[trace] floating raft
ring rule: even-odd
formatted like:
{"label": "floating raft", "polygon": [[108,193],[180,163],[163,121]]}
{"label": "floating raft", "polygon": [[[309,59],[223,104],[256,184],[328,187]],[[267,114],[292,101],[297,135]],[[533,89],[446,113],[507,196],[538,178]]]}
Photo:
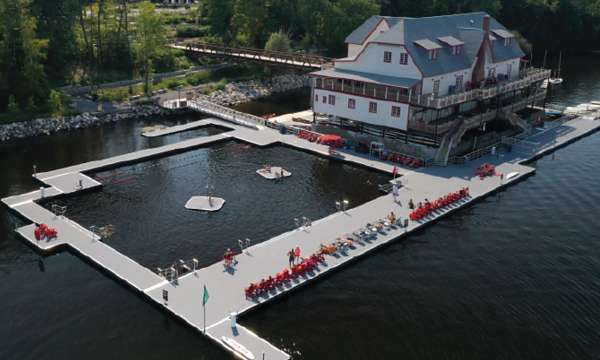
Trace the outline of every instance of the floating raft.
{"label": "floating raft", "polygon": [[288,177],[292,175],[291,172],[288,171],[280,167],[274,167],[276,166],[270,168],[272,169],[269,171],[262,169],[257,170],[256,173],[265,178],[269,180],[274,180],[282,178],[281,174],[283,174],[283,178]]}
{"label": "floating raft", "polygon": [[212,212],[220,210],[224,206],[225,200],[221,198],[217,197],[212,197],[212,207],[209,201],[209,196],[192,196],[185,205],[186,209],[202,211]]}

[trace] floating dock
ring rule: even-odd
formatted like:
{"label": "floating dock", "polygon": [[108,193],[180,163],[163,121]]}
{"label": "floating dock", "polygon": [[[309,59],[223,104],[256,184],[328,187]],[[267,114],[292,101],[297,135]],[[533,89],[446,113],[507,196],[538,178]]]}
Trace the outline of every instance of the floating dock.
{"label": "floating dock", "polygon": [[[234,349],[223,341],[223,337],[233,339],[253,354],[256,359],[290,359],[288,355],[241,325],[231,328],[229,316],[232,312],[242,314],[372,251],[503,187],[508,186],[533,173],[535,169],[524,163],[597,130],[600,126],[600,120],[578,118],[544,131],[540,131],[525,139],[527,146],[513,147],[513,152],[490,155],[458,165],[415,169],[400,168],[402,186],[397,203],[391,194],[382,196],[355,208],[338,212],[317,221],[305,229],[296,229],[248,248],[246,253],[238,255],[236,270],[233,274],[224,270],[222,262],[183,275],[173,282],[163,278],[102,242],[97,235],[65,217],[54,214],[38,204],[39,200],[96,188],[102,185],[82,173],[105,169],[233,139],[259,146],[282,144],[327,157],[329,153],[327,146],[314,143],[265,127],[255,128],[215,119],[206,119],[188,127],[215,125],[229,128],[230,132],[202,137],[55,170],[34,174],[35,178],[48,186],[43,189],[2,199],[4,204],[30,221],[36,223],[45,223],[58,230],[58,237],[51,240],[35,241],[33,224],[18,228],[18,233],[39,251],[49,253],[68,246],[144,295],[229,351],[235,353]],[[393,212],[402,219],[408,219],[408,202],[410,198],[416,202],[439,197],[464,187],[470,187],[470,197],[443,209],[420,221],[410,221],[406,228],[393,227],[335,257],[327,255],[325,263],[318,266],[316,270],[296,279],[287,285],[255,299],[247,299],[243,291],[249,284],[275,274],[288,265],[286,252],[300,243],[303,254],[315,253],[322,243],[329,243],[340,237],[358,230]],[[335,159],[390,173],[396,165],[361,155],[341,151],[342,156]],[[510,179],[493,176],[482,180],[475,176],[475,168],[484,163],[495,164],[497,173],[514,174]],[[209,290],[211,299],[203,313],[201,293],[205,285]],[[159,130],[159,136],[181,131],[180,128]],[[163,301],[164,292],[168,293],[168,302]]]}

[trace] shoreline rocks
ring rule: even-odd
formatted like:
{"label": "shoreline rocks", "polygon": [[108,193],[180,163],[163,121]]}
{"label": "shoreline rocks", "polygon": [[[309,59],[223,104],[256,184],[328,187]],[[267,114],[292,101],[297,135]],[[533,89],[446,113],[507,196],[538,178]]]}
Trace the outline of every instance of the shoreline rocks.
{"label": "shoreline rocks", "polygon": [[[66,131],[91,127],[118,121],[144,118],[154,116],[168,116],[186,113],[188,109],[166,109],[156,105],[135,105],[116,112],[97,114],[85,113],[69,117],[51,118],[40,118],[27,121],[0,125],[0,141],[25,138],[43,135],[49,135],[61,131]],[[239,81],[228,83],[223,90],[218,90],[206,96],[211,100],[219,105],[231,106],[270,96],[274,94],[293,90],[308,86],[308,76],[302,75],[285,74],[262,80]]]}
{"label": "shoreline rocks", "polygon": [[235,81],[227,84],[223,90],[218,90],[206,95],[209,100],[220,105],[227,106],[237,105],[243,103],[270,96],[274,94],[298,89],[304,87],[309,86],[309,77],[305,75],[286,74],[263,80],[253,80],[241,82]]}
{"label": "shoreline rocks", "polygon": [[183,112],[181,111],[164,109],[156,105],[144,105],[142,106],[133,107],[117,112],[111,113],[95,114],[85,113],[69,117],[51,118],[40,118],[29,121],[0,125],[0,141],[6,141],[12,139],[18,139],[44,135],[50,135],[57,132],[81,129],[118,121],[142,118],[153,116],[167,116]]}

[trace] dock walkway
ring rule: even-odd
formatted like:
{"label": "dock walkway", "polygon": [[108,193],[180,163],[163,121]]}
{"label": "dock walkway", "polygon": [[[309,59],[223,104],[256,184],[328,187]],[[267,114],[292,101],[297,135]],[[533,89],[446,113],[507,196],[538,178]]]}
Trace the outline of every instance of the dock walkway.
{"label": "dock walkway", "polygon": [[[222,341],[223,337],[233,338],[259,358],[264,354],[265,359],[288,359],[289,355],[270,344],[239,324],[235,329],[231,328],[228,317],[231,312],[242,314],[378,248],[503,187],[512,184],[536,170],[521,164],[600,128],[600,121],[579,118],[547,131],[535,134],[527,141],[536,145],[506,153],[490,155],[459,165],[416,169],[400,169],[402,186],[397,204],[390,193],[344,212],[338,212],[315,222],[308,229],[297,229],[250,247],[247,254],[237,255],[238,263],[234,272],[227,271],[221,262],[182,276],[175,282],[167,281],[102,242],[88,230],[68,219],[54,214],[38,204],[38,200],[95,188],[102,185],[82,173],[127,164],[232,139],[243,141],[259,146],[282,144],[323,156],[329,156],[328,147],[308,141],[264,127],[255,128],[215,119],[206,119],[188,126],[193,127],[209,125],[225,126],[232,131],[216,135],[196,138],[172,144],[35,174],[37,179],[49,186],[44,189],[1,199],[6,205],[34,223],[44,222],[58,230],[59,238],[49,241],[36,241],[33,236],[34,225],[26,225],[16,231],[41,252],[57,250],[60,246],[69,246],[108,272],[127,283],[202,333],[206,327],[206,335],[230,351],[235,352]],[[419,222],[410,221],[407,228],[391,228],[372,239],[356,244],[355,248],[336,256],[326,256],[326,262],[313,272],[265,296],[254,300],[245,298],[244,289],[248,284],[275,274],[288,265],[287,251],[299,245],[304,256],[318,251],[321,243],[331,243],[339,237],[353,232],[393,212],[402,219],[407,219],[409,211],[407,205],[410,198],[417,202],[442,196],[466,186],[470,187],[471,196]],[[394,165],[357,154],[344,153],[339,160],[390,173]],[[485,162],[495,164],[498,173],[518,173],[509,180],[496,177],[480,179],[474,175],[476,167]],[[209,289],[211,299],[207,306],[205,319],[201,303],[203,286]],[[158,137],[183,129],[176,128],[159,130]],[[163,289],[168,292],[168,302],[163,300]]]}

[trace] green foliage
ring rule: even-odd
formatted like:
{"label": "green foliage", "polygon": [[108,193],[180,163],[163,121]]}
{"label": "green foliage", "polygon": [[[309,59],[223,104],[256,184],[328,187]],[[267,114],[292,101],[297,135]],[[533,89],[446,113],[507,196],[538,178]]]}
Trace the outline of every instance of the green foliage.
{"label": "green foliage", "polygon": [[37,18],[32,15],[31,0],[14,0],[12,1],[0,1],[0,104],[7,103],[6,99],[11,95],[17,104],[25,105],[32,96],[36,102],[44,103],[48,90],[48,86],[44,70],[44,64],[48,42],[46,39],[39,38],[37,34]]}
{"label": "green foliage", "polygon": [[62,116],[64,112],[64,110],[62,102],[61,95],[58,91],[52,90],[51,90],[49,95],[48,104],[48,109],[50,114],[54,117]]}
{"label": "green foliage", "polygon": [[233,15],[233,7],[235,0],[204,0],[199,7],[199,17],[206,19],[206,22],[215,35],[222,37],[231,38],[230,30],[230,26]]}
{"label": "green foliage", "polygon": [[19,111],[19,107],[16,101],[15,96],[11,94],[8,99],[8,104],[7,109],[9,113],[15,113]]}
{"label": "green foliage", "polygon": [[27,107],[26,107],[25,111],[30,114],[36,114],[38,111],[38,109],[34,101],[33,97],[30,97],[27,103]]}
{"label": "green foliage", "polygon": [[98,100],[104,102],[121,102],[127,100],[131,96],[135,95],[139,95],[143,93],[143,86],[135,86],[131,88],[131,94],[129,87],[125,87],[110,89],[103,89],[98,92]]}
{"label": "green foliage", "polygon": [[134,51],[136,62],[144,79],[145,91],[146,95],[150,93],[150,76],[154,69],[154,60],[160,56],[164,51],[165,40],[164,35],[164,26],[160,14],[155,11],[155,6],[147,1],[145,1],[139,4],[139,13],[136,19],[136,39],[134,43]]}
{"label": "green foliage", "polygon": [[272,33],[267,41],[265,46],[265,50],[271,51],[290,52],[291,48],[290,40],[288,35],[282,31]]}
{"label": "green foliage", "polygon": [[193,73],[186,76],[185,79],[188,84],[192,86],[196,86],[206,82],[210,80],[212,74],[208,71],[198,71],[200,72]]}
{"label": "green foliage", "polygon": [[202,26],[186,24],[181,24],[176,27],[176,37],[181,38],[186,38],[201,37],[210,34],[210,26]]}

